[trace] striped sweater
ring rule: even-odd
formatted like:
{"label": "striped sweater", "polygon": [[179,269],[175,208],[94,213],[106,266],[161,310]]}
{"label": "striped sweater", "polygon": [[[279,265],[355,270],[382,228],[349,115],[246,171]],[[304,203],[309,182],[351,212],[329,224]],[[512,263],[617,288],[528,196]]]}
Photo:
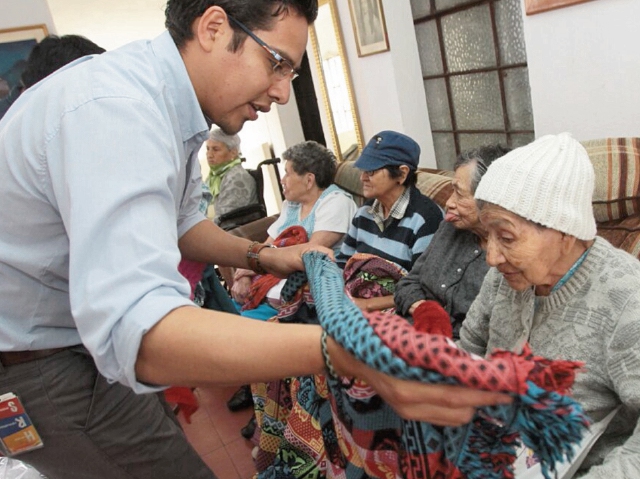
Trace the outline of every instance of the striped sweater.
{"label": "striped sweater", "polygon": [[357,252],[374,254],[396,263],[409,271],[416,260],[429,244],[443,217],[441,208],[428,197],[424,195],[415,187],[411,187],[409,204],[406,210],[404,217],[400,220],[393,218],[382,232],[376,223],[370,210],[374,200],[369,201],[356,212],[344,241],[340,252],[335,259],[338,264],[342,269],[349,258]]}

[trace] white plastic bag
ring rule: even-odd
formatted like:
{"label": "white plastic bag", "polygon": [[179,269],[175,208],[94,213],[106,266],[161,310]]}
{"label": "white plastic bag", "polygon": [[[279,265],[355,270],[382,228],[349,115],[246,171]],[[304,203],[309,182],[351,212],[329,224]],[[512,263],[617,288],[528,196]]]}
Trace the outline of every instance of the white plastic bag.
{"label": "white plastic bag", "polygon": [[5,457],[0,457],[0,479],[47,479],[32,467],[16,459]]}

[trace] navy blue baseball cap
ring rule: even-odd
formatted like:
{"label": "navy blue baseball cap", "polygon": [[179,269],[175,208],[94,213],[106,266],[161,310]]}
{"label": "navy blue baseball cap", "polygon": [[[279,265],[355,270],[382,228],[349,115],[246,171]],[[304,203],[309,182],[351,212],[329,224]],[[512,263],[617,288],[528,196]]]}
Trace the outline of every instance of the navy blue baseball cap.
{"label": "navy blue baseball cap", "polygon": [[416,170],[418,166],[420,154],[420,147],[414,140],[403,134],[393,131],[382,131],[372,137],[354,164],[355,167],[364,171],[373,171],[388,166],[397,166],[406,165],[412,170]]}

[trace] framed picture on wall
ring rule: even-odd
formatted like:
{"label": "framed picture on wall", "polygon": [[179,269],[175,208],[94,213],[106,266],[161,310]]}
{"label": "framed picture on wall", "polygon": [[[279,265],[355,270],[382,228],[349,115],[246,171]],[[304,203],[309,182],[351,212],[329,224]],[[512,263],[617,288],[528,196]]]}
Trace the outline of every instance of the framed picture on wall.
{"label": "framed picture on wall", "polygon": [[526,14],[530,15],[550,10],[586,2],[591,0],[525,0],[525,4]]}
{"label": "framed picture on wall", "polygon": [[358,54],[361,57],[390,50],[389,45],[384,15],[381,0],[349,0],[349,5]]}
{"label": "framed picture on wall", "polygon": [[49,33],[45,24],[36,25],[4,29],[0,30],[0,116],[1,118],[18,95],[21,89],[20,78],[28,57],[32,48]]}

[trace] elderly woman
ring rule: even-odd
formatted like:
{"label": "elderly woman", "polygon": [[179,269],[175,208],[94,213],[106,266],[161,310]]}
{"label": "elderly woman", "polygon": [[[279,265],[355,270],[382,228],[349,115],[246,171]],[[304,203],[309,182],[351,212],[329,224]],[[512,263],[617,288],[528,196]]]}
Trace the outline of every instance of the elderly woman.
{"label": "elderly woman", "polygon": [[[304,228],[311,243],[335,249],[339,249],[357,207],[350,195],[333,183],[337,167],[335,156],[331,151],[314,141],[308,141],[290,147],[281,155],[285,161],[285,174],[281,180],[285,198],[280,216],[268,229],[269,236],[265,243],[271,244],[284,230],[291,226],[300,226]],[[247,301],[252,277],[255,273],[249,270],[237,270],[234,276],[234,283],[232,289],[232,296],[238,303],[243,304]],[[272,308],[268,311],[269,317],[278,312]]]}
{"label": "elderly woman", "polygon": [[573,394],[593,420],[599,420],[619,406],[620,410],[582,465],[583,479],[640,477],[640,427],[638,421],[640,405],[640,264],[637,259],[597,236],[591,202],[594,185],[594,171],[584,148],[567,134],[543,137],[528,145],[517,149],[494,162],[480,182],[475,197],[480,203],[480,219],[487,232],[487,261],[491,267],[462,327],[459,345],[469,351],[483,356],[496,348],[518,350],[527,341],[535,354],[551,358],[559,358],[585,362],[585,370],[577,378]]}
{"label": "elderly woman", "polygon": [[218,128],[213,128],[206,143],[207,159],[210,170],[206,183],[213,197],[210,210],[209,216],[214,218],[215,223],[219,224],[218,218],[222,215],[241,207],[258,203],[257,189],[255,181],[243,167],[239,158],[240,140],[239,135],[228,135]]}
{"label": "elderly woman", "polygon": [[[299,226],[305,229],[309,242],[335,249],[339,248],[353,216],[357,208],[351,196],[333,183],[337,167],[335,156],[330,150],[314,141],[308,141],[290,147],[281,155],[285,161],[285,174],[281,180],[285,198],[280,216],[268,229],[269,236],[265,243],[273,244],[275,239],[291,226]],[[251,293],[255,274],[252,270],[238,269],[234,275],[234,281],[231,292],[234,300],[243,307],[241,315],[257,319],[266,320],[278,314],[280,290],[286,280],[277,283],[266,292],[266,299]],[[245,385],[238,390],[226,404],[232,410],[238,410],[253,404],[249,388]],[[250,438],[253,434],[255,423],[251,421],[242,431],[243,436]],[[264,282],[271,278],[263,278],[257,280]]]}
{"label": "elderly woman", "polygon": [[[435,202],[421,193],[415,185],[417,178],[416,173],[420,155],[420,147],[414,140],[405,135],[392,131],[383,131],[374,136],[367,144],[354,166],[361,170],[361,179],[363,186],[363,195],[368,201],[359,209],[354,217],[341,249],[336,258],[338,265],[343,268],[355,253],[371,254],[396,264],[405,271],[410,270],[413,264],[429,244],[443,217],[442,212]],[[394,306],[393,292],[387,295],[369,298],[355,298],[354,300],[361,309],[370,311],[390,308]]]}
{"label": "elderly woman", "polygon": [[[453,337],[458,338],[461,325],[471,304],[477,295],[488,268],[483,248],[486,241],[486,231],[480,222],[474,194],[481,179],[490,164],[510,150],[499,145],[491,145],[465,152],[459,155],[454,165],[453,191],[446,204],[445,221],[441,223],[429,246],[415,263],[409,274],[398,281],[394,298],[397,312],[403,316],[412,315],[416,317],[427,315],[434,308],[433,301],[445,309],[446,314],[443,319],[450,321]],[[413,315],[420,306],[418,313]]]}

